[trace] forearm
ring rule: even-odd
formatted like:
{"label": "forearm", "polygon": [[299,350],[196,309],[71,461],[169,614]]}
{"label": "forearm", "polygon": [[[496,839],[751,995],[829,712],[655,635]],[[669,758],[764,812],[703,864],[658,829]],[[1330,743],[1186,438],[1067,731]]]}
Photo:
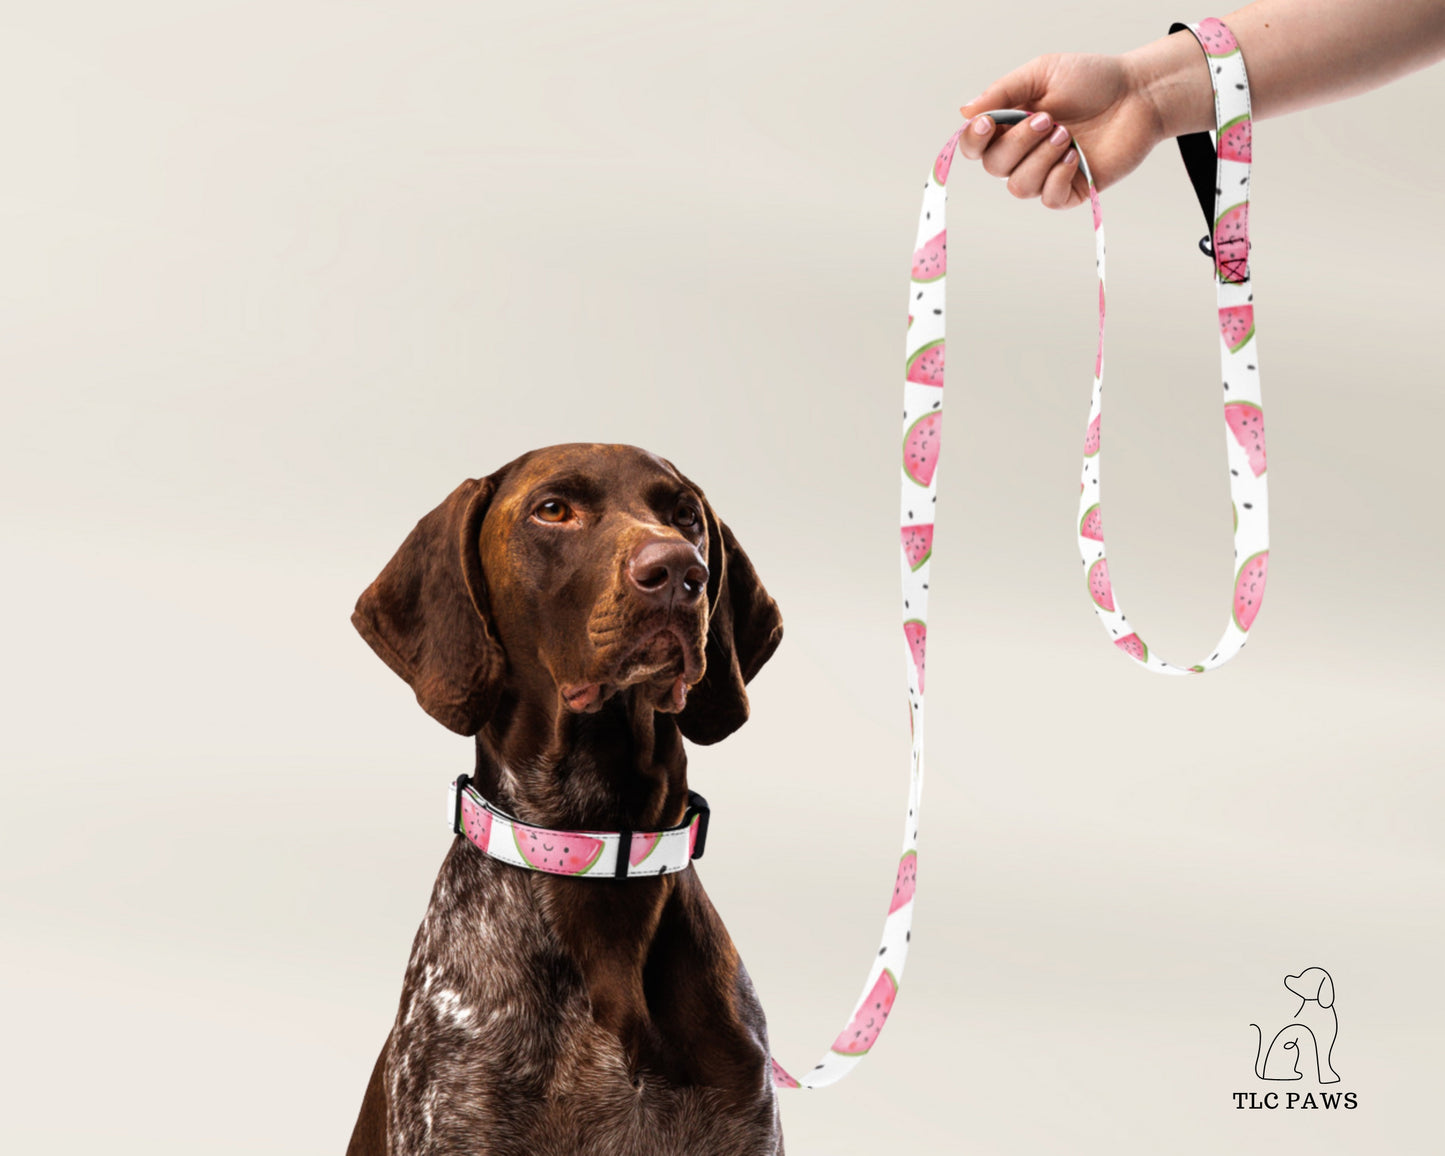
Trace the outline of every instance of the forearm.
{"label": "forearm", "polygon": [[[1258,0],[1222,18],[1241,46],[1249,73],[1253,117],[1262,119],[1329,102],[1372,89],[1445,57],[1445,0]],[[1159,112],[1161,135],[1168,137],[1214,128],[1213,95],[1203,55],[1195,38],[1183,33],[1164,37],[1125,55],[1124,61]]]}

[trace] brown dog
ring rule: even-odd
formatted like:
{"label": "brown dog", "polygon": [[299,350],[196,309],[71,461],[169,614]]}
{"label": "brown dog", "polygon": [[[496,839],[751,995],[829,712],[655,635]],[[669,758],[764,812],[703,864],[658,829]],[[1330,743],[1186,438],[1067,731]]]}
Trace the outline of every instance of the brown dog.
{"label": "brown dog", "polygon": [[[730,530],[714,514],[701,491],[661,458],[627,445],[569,444],[527,453],[486,478],[465,482],[421,521],[358,603],[352,622],[380,657],[413,687],[420,706],[450,729],[476,738],[475,785],[488,800],[525,822],[566,830],[658,830],[681,822],[688,798],[683,737],[706,745],[728,736],[749,716],[745,685],[775,650],[783,633],[780,614]],[[348,1156],[485,1153],[494,1156],[770,1156],[783,1152],[764,1017],[746,972],[694,870],[648,878],[588,879],[532,872],[498,861],[458,837],[445,858],[412,950],[395,1024],[371,1076]]]}

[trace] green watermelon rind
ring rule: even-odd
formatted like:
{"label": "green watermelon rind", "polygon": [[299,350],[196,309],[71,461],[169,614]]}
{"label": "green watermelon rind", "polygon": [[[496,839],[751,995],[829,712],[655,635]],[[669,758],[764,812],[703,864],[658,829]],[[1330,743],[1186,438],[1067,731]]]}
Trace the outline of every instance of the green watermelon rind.
{"label": "green watermelon rind", "polygon": [[[1095,596],[1094,590],[1093,575],[1097,568],[1102,565],[1107,566],[1107,558],[1098,558],[1087,568],[1086,577],[1086,585],[1092,603],[1101,610],[1110,613],[1117,612],[1117,600],[1114,608],[1104,606]],[[1112,600],[1112,583],[1110,589],[1110,595]]]}
{"label": "green watermelon rind", "polygon": [[1211,236],[1217,237],[1219,228],[1222,221],[1232,213],[1241,208],[1247,208],[1249,202],[1246,200],[1232,205],[1219,215],[1215,220]]}
{"label": "green watermelon rind", "polygon": [[[932,549],[931,538],[929,547],[921,557],[915,562],[909,563],[911,572],[916,572],[931,559]],[[911,525],[903,528],[906,530],[911,529],[919,529],[920,525]],[[906,559],[906,543],[904,546]]]}
{"label": "green watermelon rind", "polygon": [[1237,610],[1234,603],[1237,599],[1237,594],[1240,580],[1248,567],[1258,558],[1267,557],[1269,550],[1267,549],[1251,554],[1237,570],[1234,587],[1234,595],[1232,599],[1231,616],[1235,625],[1241,632],[1248,633],[1248,628],[1239,622]]}
{"label": "green watermelon rind", "polygon": [[[1236,344],[1227,346],[1230,353],[1237,353],[1255,337],[1256,328],[1251,307],[1249,328]],[[1241,309],[1246,307],[1238,306],[1225,308]],[[1221,339],[1227,341],[1223,333],[1221,328]]]}
{"label": "green watermelon rind", "polygon": [[[1239,440],[1238,436],[1228,421],[1228,410],[1248,409],[1253,410],[1260,415],[1261,423],[1263,414],[1262,407],[1255,403],[1241,400],[1228,402],[1224,408],[1226,412],[1226,428],[1231,439],[1243,449],[1248,456],[1249,447]],[[1236,507],[1235,512],[1235,529],[1238,529],[1238,512]],[[1260,477],[1263,471],[1255,475]]]}
{"label": "green watermelon rind", "polygon": [[1225,135],[1232,129],[1243,123],[1252,121],[1252,117],[1250,113],[1246,112],[1228,121],[1223,125],[1218,127],[1216,141],[1222,140]]}
{"label": "green watermelon rind", "polygon": [[923,422],[934,419],[941,421],[942,411],[935,409],[922,414],[909,425],[904,434],[902,456],[902,467],[905,475],[912,483],[925,488],[931,484],[932,478],[926,481],[914,476],[909,467],[908,454],[908,445],[917,427]]}
{"label": "green watermelon rind", "polygon": [[[916,887],[916,868],[917,854],[916,850],[909,850],[900,857],[897,873],[895,877],[895,893],[897,888],[897,879],[901,876],[904,864],[910,859],[914,860],[915,882]],[[911,896],[906,902],[895,907],[890,905],[890,915],[902,909],[914,900]]]}
{"label": "green watermelon rind", "polygon": [[[935,283],[943,279],[946,275],[946,261],[944,267],[939,273],[932,277],[923,277],[911,276],[911,280],[913,284],[923,285]],[[935,236],[918,249],[920,252],[938,238]]]}
{"label": "green watermelon rind", "polygon": [[935,347],[944,345],[947,338],[940,338],[929,342],[923,345],[907,358],[905,365],[905,379],[909,381],[915,380],[911,376],[915,362],[924,354]]}
{"label": "green watermelon rind", "polygon": [[[1128,657],[1138,662],[1147,664],[1149,653],[1147,643],[1136,633],[1132,633],[1123,638],[1115,640],[1116,647]],[[1136,639],[1142,653],[1136,656],[1125,649],[1121,644],[1130,638]]]}
{"label": "green watermelon rind", "polygon": [[631,863],[629,858],[630,866],[634,867],[638,866],[647,861],[660,844],[662,838],[658,837],[649,845],[647,850],[641,858],[635,863]]}
{"label": "green watermelon rind", "polygon": [[535,869],[546,873],[566,876],[575,875],[582,875],[588,873],[600,858],[604,847],[603,841],[592,836],[580,836],[595,840],[598,845],[591,857],[585,865],[575,872],[549,872],[544,868],[536,867],[528,857],[523,847],[517,828],[513,825],[512,832],[515,846],[523,861]]}
{"label": "green watermelon rind", "polygon": [[[880,979],[886,975],[892,989],[892,997],[895,1001],[900,988],[896,975],[891,969],[885,968],[880,974]],[[829,1049],[836,1054],[850,1056],[859,1056],[866,1055],[876,1044],[876,1035],[873,1043],[867,1048],[860,1051],[847,1051],[841,1050],[835,1047]],[[873,987],[869,989],[868,996],[871,996],[879,984],[876,980]],[[851,1019],[840,1037],[852,1026],[853,1021]],[[892,1003],[890,1002],[888,1015],[891,1015]],[[879,1028],[880,1035],[883,1024]],[[867,998],[865,995],[865,1003]]]}

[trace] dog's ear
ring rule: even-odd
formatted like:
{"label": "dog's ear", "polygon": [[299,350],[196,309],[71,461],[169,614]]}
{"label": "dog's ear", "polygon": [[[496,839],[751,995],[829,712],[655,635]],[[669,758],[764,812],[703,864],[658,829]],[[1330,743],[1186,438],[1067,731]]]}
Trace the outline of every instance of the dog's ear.
{"label": "dog's ear", "polygon": [[718,742],[738,729],[750,716],[746,685],[776,650],[783,632],[780,610],[762,585],[748,557],[729,528],[719,520],[705,499],[703,504],[709,539],[708,594],[710,609],[704,676],[689,692],[685,707],[676,717],[682,735],[700,746]]}
{"label": "dog's ear", "polygon": [[1317,998],[1320,1005],[1325,1008],[1331,1007],[1334,1001],[1334,991],[1332,979],[1328,972],[1321,969],[1322,977]]}
{"label": "dog's ear", "polygon": [[481,729],[495,704],[506,665],[502,649],[488,628],[486,595],[478,544],[481,523],[496,488],[492,478],[468,480],[419,521],[377,579],[361,594],[352,617],[352,623],[381,659],[411,686],[422,709],[455,732],[472,737]]}

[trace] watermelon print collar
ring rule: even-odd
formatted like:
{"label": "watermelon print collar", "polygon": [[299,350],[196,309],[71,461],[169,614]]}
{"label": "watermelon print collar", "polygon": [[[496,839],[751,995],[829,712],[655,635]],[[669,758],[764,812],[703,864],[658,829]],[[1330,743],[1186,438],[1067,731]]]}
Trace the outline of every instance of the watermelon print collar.
{"label": "watermelon print collar", "polygon": [[681,824],[654,832],[560,831],[526,824],[487,801],[472,784],[468,775],[461,775],[450,785],[448,819],[452,829],[489,857],[529,870],[594,879],[624,879],[682,872],[704,853],[710,813],[706,800],[694,791],[688,792],[688,807]]}
{"label": "watermelon print collar", "polygon": [[[1214,260],[1225,399],[1225,418],[1237,554],[1234,608],[1226,634],[1208,660],[1190,667],[1176,667],[1151,654],[1120,611],[1109,577],[1099,510],[1100,416],[1103,373],[1104,245],[1100,199],[1081,149],[1078,162],[1089,181],[1099,280],[1099,333],[1077,529],[1092,601],[1115,645],[1147,669],[1164,675],[1198,672],[1220,665],[1242,647],[1262,597],[1268,557],[1264,432],[1257,367],[1248,256],[1248,190],[1251,137],[1247,78],[1238,44],[1223,22],[1210,18],[1186,27],[1204,48],[1216,99],[1217,143],[1203,133],[1179,141],[1212,232],[1203,248]],[[772,1060],[773,1081],[780,1087],[815,1088],[832,1084],[848,1073],[874,1045],[893,1008],[909,949],[916,886],[918,819],[924,770],[924,694],[929,582],[940,449],[945,358],[945,289],[947,269],[946,185],[961,130],[950,137],[938,155],[926,181],[913,262],[906,339],[900,510],[903,631],[912,744],[910,785],[902,848],[882,937],[850,1021],[818,1064],[798,1078]],[[1010,110],[986,114],[1000,123],[1015,123],[1031,114]],[[1214,162],[1208,172],[1200,168],[1200,145]]]}

